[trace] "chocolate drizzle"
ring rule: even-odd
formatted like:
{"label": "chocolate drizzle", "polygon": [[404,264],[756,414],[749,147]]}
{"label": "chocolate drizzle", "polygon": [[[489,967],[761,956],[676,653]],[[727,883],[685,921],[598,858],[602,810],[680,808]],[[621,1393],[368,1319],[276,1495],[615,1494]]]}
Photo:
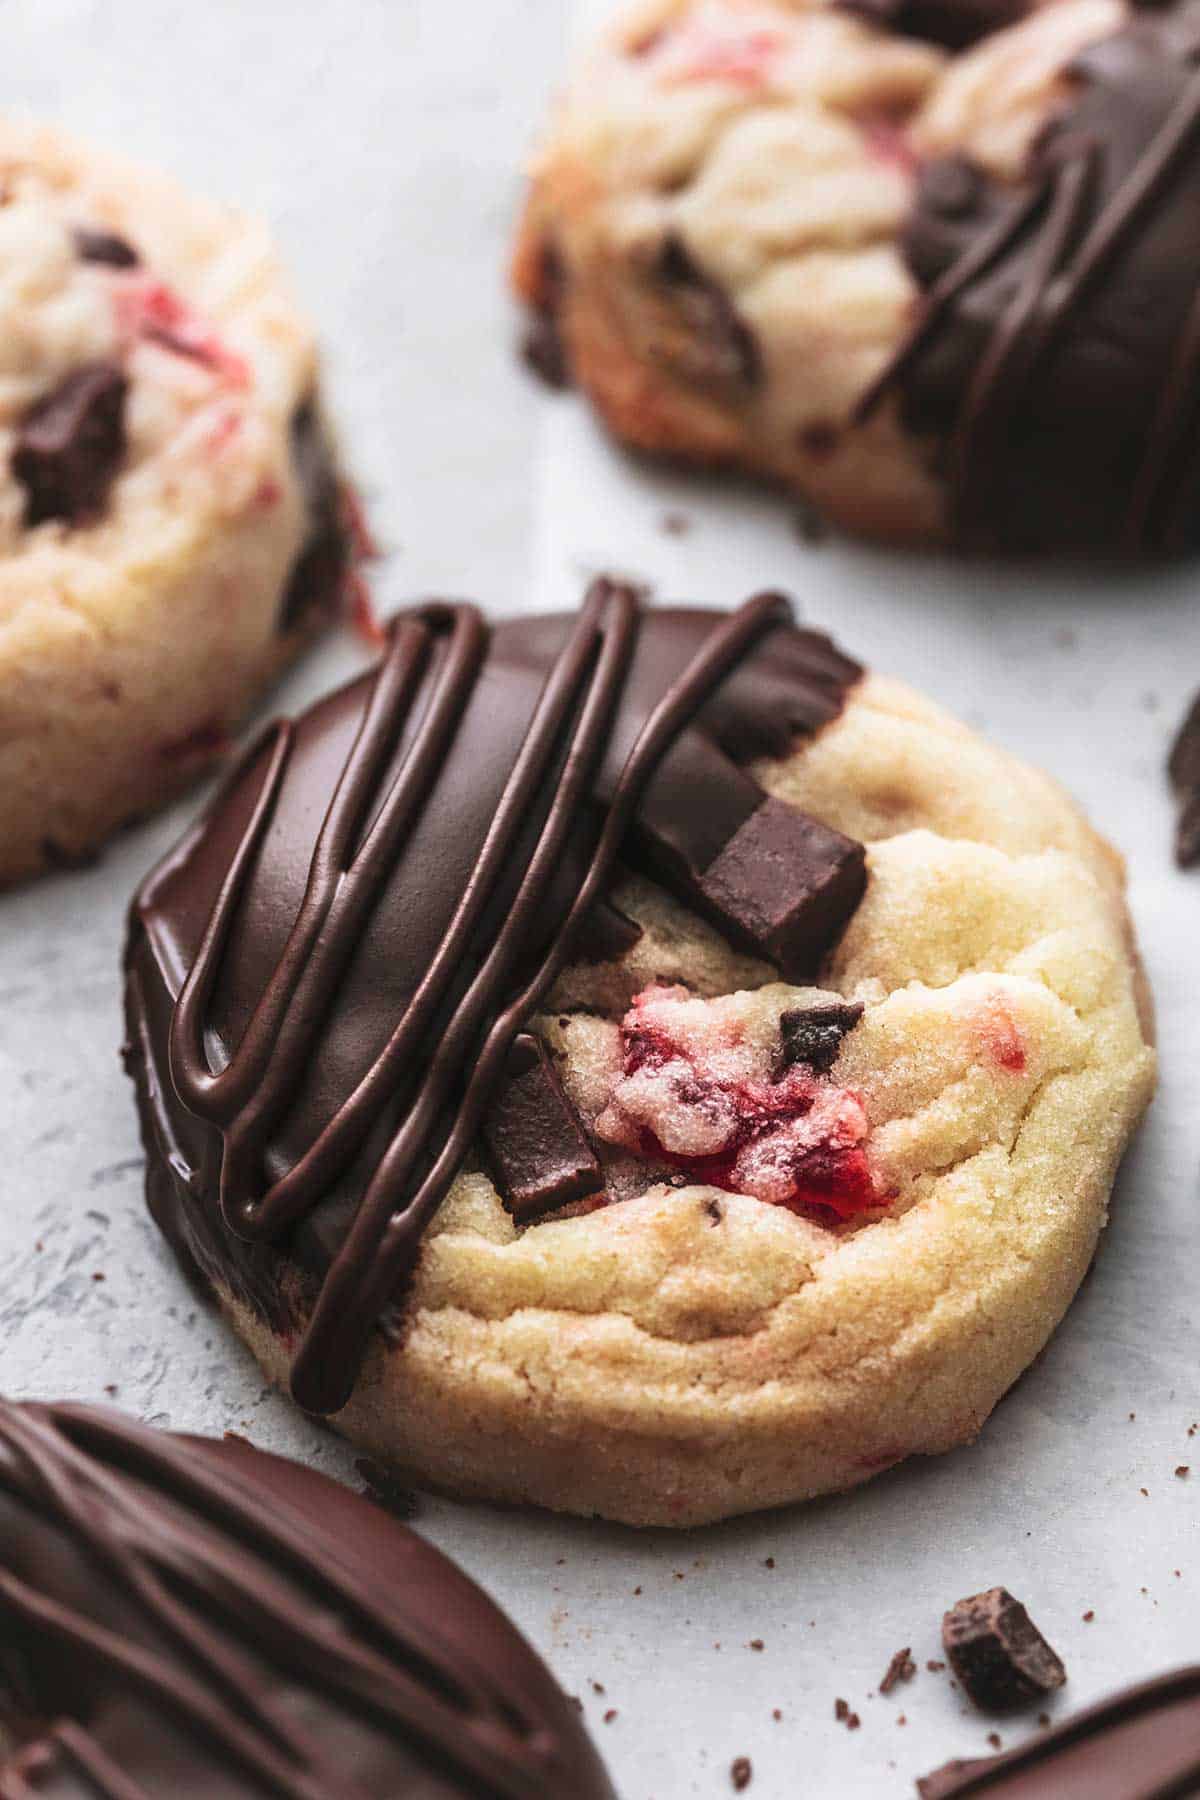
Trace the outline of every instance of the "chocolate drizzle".
{"label": "chocolate drizzle", "polygon": [[[737,764],[786,749],[835,715],[859,669],[817,634],[795,631],[784,599],[763,594],[732,615],[643,611],[635,590],[601,580],[576,617],[520,620],[490,629],[473,606],[430,603],[398,618],[380,669],[298,723],[281,723],[250,756],[213,812],[146,885],[134,906],[128,1010],[150,1160],[150,1203],[174,1241],[210,1275],[272,1313],[272,1265],[282,1247],[322,1279],[293,1364],[293,1393],[311,1411],[335,1411],[347,1401],[375,1325],[404,1295],[426,1230],[473,1145],[510,1066],[515,1041],[582,939],[621,853],[646,866],[793,977],[813,971],[856,907],[865,881],[863,848],[766,796]],[[563,1179],[577,1194],[595,1189],[585,1150],[554,1128]],[[784,813],[808,860],[771,860]],[[747,846],[765,844],[757,887]]]}
{"label": "chocolate drizzle", "polygon": [[923,1800],[965,1800],[974,1794],[1021,1800],[1181,1800],[1200,1791],[1200,1668],[1185,1668],[1127,1689],[1003,1755],[949,1763],[916,1783]]}
{"label": "chocolate drizzle", "polygon": [[943,441],[954,531],[964,542],[1011,549],[1177,550],[1200,540],[1200,298],[1194,256],[1200,213],[1200,2],[1141,7],[1121,30],[1083,51],[1068,68],[1071,96],[1033,144],[1023,176],[1014,189],[963,158],[942,158],[924,168],[904,243],[905,257],[925,296],[915,326],[858,410],[865,418],[888,392],[898,391],[906,425]]}
{"label": "chocolate drizzle", "polygon": [[238,1443],[172,1438],[102,1410],[0,1403],[0,1692],[22,1748],[0,1766],[0,1793],[112,1800],[279,1797],[285,1800],[451,1800],[455,1796],[534,1800],[548,1794],[612,1800],[600,1765],[547,1671],[481,1592],[437,1552],[382,1511],[321,1476]]}

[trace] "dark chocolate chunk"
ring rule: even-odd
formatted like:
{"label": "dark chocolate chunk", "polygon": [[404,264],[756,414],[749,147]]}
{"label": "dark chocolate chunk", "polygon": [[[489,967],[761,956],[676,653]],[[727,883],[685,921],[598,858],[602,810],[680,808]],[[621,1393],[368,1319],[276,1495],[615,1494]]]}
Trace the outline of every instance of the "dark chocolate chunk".
{"label": "dark chocolate chunk", "polygon": [[1040,1731],[1021,1746],[1000,1756],[950,1762],[916,1783],[922,1800],[966,1800],[978,1794],[996,1800],[1180,1800],[1200,1793],[1200,1668],[1200,1664],[1134,1686],[1046,1731]]}
{"label": "dark chocolate chunk", "polygon": [[1176,861],[1181,868],[1190,868],[1200,861],[1200,694],[1196,694],[1174,740],[1169,759],[1168,772],[1179,803],[1175,845]]}
{"label": "dark chocolate chunk", "polygon": [[843,932],[866,888],[865,847],[781,802],[768,796],[700,877],[698,886],[706,909],[733,940],[776,964],[786,978],[795,980],[811,973]]}
{"label": "dark chocolate chunk", "polygon": [[781,1051],[777,1075],[797,1064],[803,1064],[822,1074],[828,1073],[839,1055],[844,1038],[859,1023],[865,1010],[862,1003],[837,1003],[809,1008],[788,1010],[780,1016]]}
{"label": "dark chocolate chunk", "polygon": [[518,1222],[526,1222],[546,1212],[603,1190],[602,1170],[541,1040],[528,1032],[517,1038],[510,1052],[502,1084],[485,1115],[482,1130],[487,1153],[505,1203]]}
{"label": "dark chocolate chunk", "polygon": [[571,945],[571,959],[588,965],[618,961],[632,950],[644,935],[642,927],[607,899],[600,899],[589,910],[582,921]]}
{"label": "dark chocolate chunk", "polygon": [[656,273],[682,318],[683,336],[673,349],[682,376],[704,386],[752,389],[762,380],[762,362],[757,340],[723,288],[700,268],[680,235],[671,232],[661,246]]}
{"label": "dark chocolate chunk", "polygon": [[968,1697],[982,1710],[997,1712],[1015,1709],[1058,1689],[1066,1680],[1066,1668],[1030,1619],[1024,1606],[1001,1586],[960,1601],[943,1616],[942,1639],[946,1654]]}
{"label": "dark chocolate chunk", "polygon": [[26,522],[31,526],[53,518],[76,524],[99,512],[125,450],[124,408],[128,385],[125,374],[113,364],[100,362],[77,369],[31,409],[22,422],[12,456],[12,471],[27,493]]}
{"label": "dark chocolate chunk", "polygon": [[279,627],[283,632],[317,616],[335,617],[340,609],[346,578],[353,560],[353,544],[344,516],[341,489],[333,447],[314,400],[303,401],[293,417],[290,434],[291,454],[305,503],[308,525],[307,535],[287,581],[279,613]]}
{"label": "dark chocolate chunk", "polygon": [[139,254],[127,240],[115,233],[100,229],[83,226],[74,228],[72,236],[76,251],[81,260],[120,269],[128,269],[138,266],[140,262]]}
{"label": "dark chocolate chunk", "polygon": [[542,1662],[482,1591],[440,1553],[381,1509],[315,1471],[260,1452],[233,1435],[222,1441],[167,1435],[104,1409],[0,1403],[0,1706],[13,1734],[0,1748],[0,1795],[179,1800],[184,1796],[248,1800],[529,1800],[551,1795],[613,1800],[612,1789],[578,1717]]}
{"label": "dark chocolate chunk", "polygon": [[961,50],[996,31],[1016,23],[1031,10],[1030,0],[839,0],[843,8],[884,29],[937,44],[949,50]]}

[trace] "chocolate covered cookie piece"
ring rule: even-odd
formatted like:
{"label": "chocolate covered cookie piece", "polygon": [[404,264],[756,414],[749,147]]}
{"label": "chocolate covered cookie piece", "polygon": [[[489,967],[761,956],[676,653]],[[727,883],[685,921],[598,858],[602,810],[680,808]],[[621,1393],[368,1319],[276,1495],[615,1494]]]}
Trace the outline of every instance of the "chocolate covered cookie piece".
{"label": "chocolate covered cookie piece", "polygon": [[0,1402],[0,1697],[15,1746],[0,1756],[0,1794],[48,1794],[63,1800],[467,1800],[613,1799],[611,1786],[574,1710],[536,1655],[481,1590],[442,1555],[384,1511],[319,1474],[257,1451],[241,1440],[213,1441],[158,1433],[108,1410]]}

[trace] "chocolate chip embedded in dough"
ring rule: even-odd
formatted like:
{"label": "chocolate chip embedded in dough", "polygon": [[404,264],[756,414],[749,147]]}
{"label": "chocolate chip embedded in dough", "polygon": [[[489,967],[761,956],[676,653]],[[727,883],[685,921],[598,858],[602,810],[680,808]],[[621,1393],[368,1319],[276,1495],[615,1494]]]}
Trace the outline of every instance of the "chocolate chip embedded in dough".
{"label": "chocolate chip embedded in dough", "polygon": [[839,1055],[844,1038],[859,1023],[865,1010],[862,1003],[836,1003],[808,1008],[787,1010],[780,1018],[781,1047],[777,1075],[797,1064],[804,1064],[820,1074],[828,1073]]}
{"label": "chocolate chip embedded in dough", "polygon": [[120,269],[127,269],[139,266],[141,259],[136,249],[124,238],[113,232],[86,226],[79,226],[72,231],[72,239],[78,256],[83,261]]}
{"label": "chocolate chip embedded in dough", "polygon": [[75,524],[100,511],[125,451],[124,410],[129,381],[121,370],[111,363],[97,362],[75,370],[28,412],[19,429],[12,457],[12,472],[27,493],[26,523],[32,526],[54,518]]}
{"label": "chocolate chip embedded in dough", "polygon": [[541,1040],[525,1032],[514,1041],[503,1084],[485,1116],[481,1135],[505,1204],[518,1222],[526,1222],[568,1203],[599,1192],[605,1185],[601,1168]]}

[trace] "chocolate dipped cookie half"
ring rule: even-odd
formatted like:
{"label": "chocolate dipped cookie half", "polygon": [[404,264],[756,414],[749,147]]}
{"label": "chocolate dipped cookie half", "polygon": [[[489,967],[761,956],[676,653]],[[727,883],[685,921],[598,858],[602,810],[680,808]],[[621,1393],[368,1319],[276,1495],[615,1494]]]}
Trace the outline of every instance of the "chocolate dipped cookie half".
{"label": "chocolate dipped cookie half", "polygon": [[732,613],[649,607],[634,589],[601,580],[578,613],[487,622],[474,606],[431,601],[397,617],[378,668],[266,735],[134,899],[127,953],[128,1063],[139,1092],[150,1208],[184,1264],[211,1288],[268,1373],[374,1453],[448,1489],[643,1523],[687,1525],[850,1486],[892,1462],[967,1442],[1060,1320],[1093,1254],[1118,1160],[1154,1086],[1154,1062],[1119,860],[1055,784],[795,622],[784,598],[764,593]]}

